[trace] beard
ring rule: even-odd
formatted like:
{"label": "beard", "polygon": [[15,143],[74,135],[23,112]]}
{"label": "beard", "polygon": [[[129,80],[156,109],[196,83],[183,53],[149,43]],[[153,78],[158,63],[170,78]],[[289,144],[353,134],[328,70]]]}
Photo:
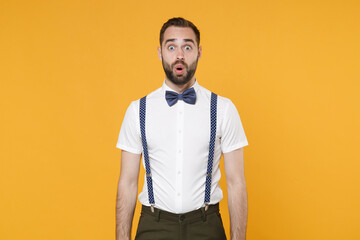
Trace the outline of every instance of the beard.
{"label": "beard", "polygon": [[[195,61],[188,66],[185,62],[181,61],[177,61],[175,62],[171,65],[163,60],[162,61],[163,68],[167,78],[173,83],[176,85],[184,85],[190,81],[194,75],[196,71],[198,59],[195,60],[197,61]],[[184,66],[185,70],[183,74],[181,75],[176,75],[173,70],[176,64],[181,64]]]}

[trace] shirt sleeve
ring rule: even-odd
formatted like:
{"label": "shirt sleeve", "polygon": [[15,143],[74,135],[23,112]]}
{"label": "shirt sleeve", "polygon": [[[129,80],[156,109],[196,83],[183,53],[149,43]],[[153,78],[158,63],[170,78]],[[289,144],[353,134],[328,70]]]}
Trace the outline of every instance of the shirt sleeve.
{"label": "shirt sleeve", "polygon": [[136,101],[131,103],[126,112],[121,128],[116,146],[117,148],[136,154],[141,154],[142,152],[142,146],[140,132],[139,120],[138,115],[139,117]]}
{"label": "shirt sleeve", "polygon": [[223,153],[226,153],[248,145],[247,139],[245,135],[241,120],[237,110],[234,104],[229,100],[228,100],[225,107],[225,112],[223,117],[223,123],[221,127],[222,132],[221,141],[221,149]]}

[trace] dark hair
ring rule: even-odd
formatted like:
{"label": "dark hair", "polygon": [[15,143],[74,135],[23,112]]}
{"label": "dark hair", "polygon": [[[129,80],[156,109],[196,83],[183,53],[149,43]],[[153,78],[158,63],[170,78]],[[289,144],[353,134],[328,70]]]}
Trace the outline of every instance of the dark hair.
{"label": "dark hair", "polygon": [[166,23],[164,23],[160,31],[160,46],[162,45],[164,34],[167,28],[171,26],[180,27],[189,27],[194,31],[196,38],[196,40],[199,47],[200,41],[200,33],[196,26],[191,22],[183,18],[179,17],[175,18],[173,18],[169,19]]}

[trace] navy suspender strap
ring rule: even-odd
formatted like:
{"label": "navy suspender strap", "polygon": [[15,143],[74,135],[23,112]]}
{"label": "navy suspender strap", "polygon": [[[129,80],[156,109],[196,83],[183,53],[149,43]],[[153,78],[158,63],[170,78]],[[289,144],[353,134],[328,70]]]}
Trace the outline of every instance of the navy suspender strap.
{"label": "navy suspender strap", "polygon": [[215,93],[211,93],[211,97],[210,116],[210,125],[210,137],[209,148],[208,163],[206,175],[205,192],[205,197],[204,201],[205,205],[205,210],[207,210],[210,202],[211,185],[212,177],[213,162],[215,145],[216,130],[217,110],[217,96]]}
{"label": "navy suspender strap", "polygon": [[152,178],[150,165],[146,137],[145,128],[146,108],[146,96],[140,99],[139,115],[140,121],[141,139],[142,137],[143,155],[145,161],[146,175],[149,202],[151,205],[151,209],[153,213],[154,211],[154,207],[155,203],[153,191]]}
{"label": "navy suspender strap", "polygon": [[[217,112],[217,96],[215,93],[211,93],[210,120],[210,135],[209,150],[207,170],[206,174],[205,191],[205,197],[204,201],[205,205],[205,210],[207,210],[210,200],[212,173],[214,153],[215,145]],[[143,154],[145,162],[146,174],[147,185],[149,202],[151,205],[151,210],[154,212],[155,203],[153,190],[151,170],[150,165],[146,138],[145,129],[146,107],[146,96],[140,99],[139,115],[140,121],[140,127],[143,149]]]}

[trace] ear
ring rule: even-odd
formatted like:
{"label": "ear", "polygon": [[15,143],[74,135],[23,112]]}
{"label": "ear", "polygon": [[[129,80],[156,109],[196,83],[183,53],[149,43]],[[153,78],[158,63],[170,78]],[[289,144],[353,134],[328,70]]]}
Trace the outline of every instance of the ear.
{"label": "ear", "polygon": [[200,59],[202,55],[202,46],[199,46],[198,53],[198,59]]}
{"label": "ear", "polygon": [[157,47],[158,55],[160,61],[162,61],[161,47]]}

